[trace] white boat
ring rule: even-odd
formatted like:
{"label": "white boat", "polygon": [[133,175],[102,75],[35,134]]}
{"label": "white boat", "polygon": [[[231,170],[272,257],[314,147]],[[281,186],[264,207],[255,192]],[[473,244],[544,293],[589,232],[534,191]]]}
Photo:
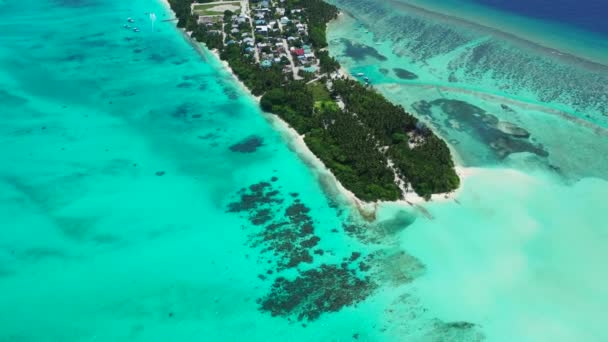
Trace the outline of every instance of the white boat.
{"label": "white boat", "polygon": [[139,30],[136,26],[135,28],[133,28],[134,33],[135,32],[139,32]]}
{"label": "white boat", "polygon": [[360,77],[365,76],[363,75],[365,74],[360,72],[355,75],[358,77]]}
{"label": "white boat", "polygon": [[127,20],[128,22],[132,23],[135,21],[133,19],[129,17]]}

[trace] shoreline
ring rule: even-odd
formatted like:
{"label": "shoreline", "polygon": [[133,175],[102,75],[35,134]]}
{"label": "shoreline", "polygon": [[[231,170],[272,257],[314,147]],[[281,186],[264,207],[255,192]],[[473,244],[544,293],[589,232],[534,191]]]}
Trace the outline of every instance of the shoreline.
{"label": "shoreline", "polygon": [[[429,203],[438,203],[450,201],[457,201],[458,195],[463,188],[466,179],[475,173],[475,169],[462,166],[456,163],[454,168],[460,180],[460,186],[452,192],[446,193],[433,194],[430,200],[426,200],[414,192],[408,192],[403,199],[395,201],[383,201],[367,202],[360,199],[352,192],[344,187],[331,171],[308,147],[304,140],[304,136],[299,134],[295,129],[277,115],[262,110],[263,115],[271,124],[275,130],[281,134],[288,144],[299,157],[320,176],[329,176],[339,196],[348,201],[357,208],[364,217],[374,217],[379,206],[393,203],[414,208],[421,211],[426,214],[426,210],[420,206]],[[259,105],[261,96],[254,96],[246,86],[234,73],[226,61],[221,60],[217,50],[208,50],[219,60],[224,68],[236,81],[243,91],[247,92]],[[342,76],[352,79],[357,79],[342,65],[338,72]],[[454,153],[451,146],[449,145],[451,153]],[[329,194],[334,196],[337,194]]]}
{"label": "shoreline", "polygon": [[[395,201],[383,201],[367,202],[360,199],[352,192],[344,187],[331,171],[308,147],[304,140],[304,136],[299,134],[295,129],[277,115],[273,113],[266,112],[260,109],[264,116],[271,124],[276,131],[283,136],[288,144],[300,158],[320,176],[330,176],[332,182],[342,198],[347,200],[357,208],[363,216],[367,217],[374,216],[378,207],[385,204],[394,203],[405,205],[419,209],[422,204],[430,203],[445,202],[452,200],[457,201],[457,196],[462,189],[465,179],[474,173],[473,169],[459,165],[455,165],[455,170],[460,179],[460,186],[452,192],[446,193],[433,194],[429,202],[414,192],[408,192],[403,199]],[[232,70],[227,62],[221,59],[216,49],[211,50],[207,49],[222,65],[226,72],[228,72],[241,88],[244,91],[259,105],[262,96],[254,96],[246,86],[236,75]],[[339,70],[339,74],[352,79],[356,79],[348,71],[345,67],[341,66]],[[203,44],[197,42],[193,41],[194,44]]]}
{"label": "shoreline", "polygon": [[[249,89],[237,76],[227,62],[221,59],[217,50],[208,48],[191,37],[189,32],[174,26],[199,54],[204,58],[207,52],[211,54],[242,90],[246,94],[255,101],[264,117],[285,140],[288,145],[313,171],[322,187],[333,199],[345,201],[357,209],[363,218],[370,221],[375,220],[377,211],[379,206],[392,203],[409,207],[421,212],[428,218],[432,220],[432,217],[421,204],[435,202],[444,202],[452,200],[458,203],[456,196],[462,190],[465,179],[469,174],[464,167],[456,164],[454,168],[460,179],[460,186],[454,191],[447,193],[432,194],[430,201],[426,200],[414,192],[408,192],[403,199],[392,201],[383,201],[367,202],[360,199],[352,192],[344,187],[331,171],[308,147],[304,140],[304,136],[299,134],[295,129],[277,115],[263,111],[259,106],[261,97],[253,95]],[[342,65],[338,72],[347,78],[355,79]],[[323,186],[323,177],[328,178],[334,191],[327,190],[327,186]],[[160,0],[165,6],[169,13],[175,14],[167,0]],[[343,15],[341,10],[338,15]]]}
{"label": "shoreline", "polygon": [[[322,183],[322,177],[328,177],[335,192],[328,189],[325,189],[329,196],[340,197],[335,199],[345,200],[358,209],[361,215],[365,217],[375,216],[375,213],[378,203],[362,201],[352,192],[344,187],[335,176],[315,154],[309,149],[304,140],[304,136],[299,134],[296,130],[283,120],[276,114],[264,111],[260,107],[260,110],[266,120],[270,123],[274,130],[280,134],[293,152],[297,154],[300,159],[311,168],[317,177],[318,183]],[[226,61],[222,60],[216,48],[212,50],[207,49],[221,64],[226,72],[228,72],[236,82],[243,92],[247,94],[255,101],[259,108],[261,96],[254,96],[247,87],[237,76]],[[352,77],[342,66],[339,73],[343,73],[347,77]],[[194,41],[192,42],[196,44],[203,44]]]}

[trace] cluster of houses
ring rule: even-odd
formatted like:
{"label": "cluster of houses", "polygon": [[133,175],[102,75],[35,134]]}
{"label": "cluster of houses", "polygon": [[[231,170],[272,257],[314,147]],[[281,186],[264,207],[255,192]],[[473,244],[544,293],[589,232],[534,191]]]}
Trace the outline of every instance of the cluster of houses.
{"label": "cluster of houses", "polygon": [[301,70],[305,72],[316,72],[318,63],[311,46],[304,43],[308,40],[308,28],[302,17],[303,13],[301,9],[290,9],[283,7],[285,0],[279,0],[278,6],[274,6],[271,2],[264,0],[258,2],[250,0],[255,28],[257,47],[260,58],[260,64],[266,68],[276,64],[282,65],[284,73],[292,73],[296,68],[295,76]]}
{"label": "cluster of houses", "polygon": [[318,61],[311,46],[307,44],[308,38],[308,28],[303,16],[303,10],[295,8],[286,8],[285,0],[276,0],[277,4],[268,0],[249,0],[249,13],[235,13],[230,16],[224,16],[220,18],[199,18],[199,23],[208,25],[210,29],[217,28],[217,20],[223,21],[223,29],[224,41],[225,45],[238,44],[242,47],[244,53],[252,58],[263,67],[281,66],[284,73],[291,74],[297,79],[302,72],[316,73],[318,69]]}
{"label": "cluster of houses", "polygon": [[310,45],[303,44],[301,48],[297,48],[293,47],[290,50],[293,55],[297,58],[296,66],[301,66],[301,70],[308,72],[313,73],[317,72],[317,66],[318,62]]}

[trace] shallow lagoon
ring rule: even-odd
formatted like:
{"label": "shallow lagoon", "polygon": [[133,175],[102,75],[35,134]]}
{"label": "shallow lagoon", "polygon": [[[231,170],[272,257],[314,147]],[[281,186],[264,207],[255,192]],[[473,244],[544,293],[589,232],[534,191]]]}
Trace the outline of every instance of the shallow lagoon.
{"label": "shallow lagoon", "polygon": [[[464,164],[478,166],[466,180],[458,202],[427,204],[432,220],[409,208],[382,206],[378,222],[363,224],[339,198],[325,175],[312,169],[290,147],[290,140],[280,134],[208,52],[197,53],[169,23],[160,22],[169,16],[160,3],[141,0],[128,3],[105,0],[45,1],[34,3],[1,2],[0,11],[8,14],[1,25],[0,118],[1,156],[6,162],[0,180],[0,289],[1,293],[0,339],[32,341],[121,340],[255,340],[349,341],[412,340],[500,340],[507,328],[518,327],[522,337],[534,338],[538,332],[523,324],[533,322],[535,327],[553,326],[556,338],[602,337],[600,307],[607,302],[600,285],[605,276],[596,262],[604,259],[605,234],[598,223],[602,196],[608,191],[605,181],[584,178],[590,171],[602,176],[605,165],[601,158],[584,158],[593,167],[582,168],[565,153],[556,153],[541,127],[527,124],[531,117],[524,110],[516,123],[542,138],[552,162],[527,154],[512,154],[501,159],[479,140],[471,127],[445,132],[462,142],[455,148]],[[336,312],[299,297],[325,300],[335,292],[354,304]],[[399,102],[409,94],[405,105],[428,98],[386,83],[386,95]],[[273,291],[273,282],[282,276],[294,283],[298,290]],[[584,156],[594,156],[605,147],[590,138]],[[142,31],[137,34],[122,27],[131,16]],[[402,67],[425,79],[425,73],[388,60],[387,68]],[[442,119],[438,104],[424,120]],[[571,133],[559,116],[546,116],[560,127]],[[489,103],[473,102],[499,118]],[[314,260],[289,267],[291,260],[307,260],[307,251]],[[148,12],[154,10],[159,20],[152,26]],[[575,316],[562,308],[578,304]],[[343,60],[349,68],[368,67]],[[496,164],[513,169],[485,169]],[[557,164],[568,176],[552,171]],[[473,103],[468,92],[459,99]],[[573,139],[574,150],[585,139]],[[584,129],[572,136],[588,136]]]}
{"label": "shallow lagoon", "polygon": [[[408,64],[395,67],[416,69],[421,73],[417,83],[435,86],[453,87],[486,93],[540,105],[566,113],[575,118],[606,128],[608,69],[604,57],[603,64],[594,62],[585,55],[571,55],[527,39],[527,35],[518,36],[509,31],[502,31],[500,27],[486,27],[475,20],[469,21],[413,6],[406,0],[396,0],[381,3],[371,0],[342,1],[336,0],[336,4],[353,13],[366,27],[357,33],[373,32],[375,37],[358,43],[389,52],[399,57],[399,62]],[[579,44],[583,47],[594,46],[593,51],[608,53],[608,46]],[[347,18],[343,18],[344,24],[334,25],[355,34]],[[483,12],[478,17],[493,17]],[[531,30],[536,28],[520,24]],[[385,54],[379,53],[381,61]],[[568,31],[561,27],[559,32]]]}

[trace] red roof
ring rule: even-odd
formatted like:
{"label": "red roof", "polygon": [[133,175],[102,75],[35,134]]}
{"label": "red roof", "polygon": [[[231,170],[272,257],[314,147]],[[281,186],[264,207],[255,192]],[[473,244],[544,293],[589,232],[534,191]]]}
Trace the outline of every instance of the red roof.
{"label": "red roof", "polygon": [[294,51],[293,51],[295,55],[299,56],[303,56],[305,53],[304,49],[294,49]]}

